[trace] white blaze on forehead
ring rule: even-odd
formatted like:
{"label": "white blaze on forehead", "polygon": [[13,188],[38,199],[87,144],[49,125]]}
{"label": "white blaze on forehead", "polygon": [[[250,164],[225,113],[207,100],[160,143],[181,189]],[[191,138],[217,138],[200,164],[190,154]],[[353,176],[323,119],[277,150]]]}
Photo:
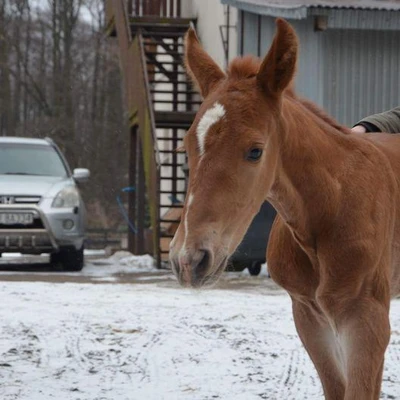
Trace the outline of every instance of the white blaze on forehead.
{"label": "white blaze on forehead", "polygon": [[200,155],[204,155],[205,142],[207,134],[211,126],[220,120],[225,114],[225,109],[223,105],[217,102],[213,106],[213,107],[207,110],[202,117],[197,127],[197,135],[199,146],[200,151]]}

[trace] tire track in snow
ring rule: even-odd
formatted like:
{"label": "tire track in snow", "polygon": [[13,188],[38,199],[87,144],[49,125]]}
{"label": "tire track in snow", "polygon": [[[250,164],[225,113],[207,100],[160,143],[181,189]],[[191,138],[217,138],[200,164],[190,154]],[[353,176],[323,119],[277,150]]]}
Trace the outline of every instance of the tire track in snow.
{"label": "tire track in snow", "polygon": [[160,380],[161,376],[159,362],[159,358],[157,354],[160,347],[159,344],[160,340],[160,333],[156,332],[148,336],[146,342],[142,345],[142,349],[139,352],[139,356],[137,362],[141,364],[143,373],[141,380],[145,380],[150,383],[151,381],[154,388],[154,392],[159,394],[157,396],[151,395],[148,400],[163,400],[163,392],[160,386],[161,385]]}
{"label": "tire track in snow", "polygon": [[47,364],[42,361],[48,358],[43,356],[43,343],[40,339],[40,335],[35,331],[34,327],[28,327],[23,321],[16,324],[11,324],[1,330],[1,344],[2,342],[1,353],[0,380],[2,383],[0,386],[0,394],[2,399],[6,400],[20,399],[21,394],[32,379],[27,372],[31,369],[36,369],[41,368]]}
{"label": "tire track in snow", "polygon": [[84,373],[95,381],[101,382],[101,386],[98,390],[104,395],[111,391],[118,381],[119,384],[128,384],[132,382],[131,371],[127,370],[126,366],[129,366],[130,361],[129,356],[122,357],[124,347],[122,337],[123,333],[114,332],[113,328],[109,325],[105,326],[88,321],[82,314],[73,317],[73,322],[66,331],[66,353],[70,354],[72,366],[77,372]]}
{"label": "tire track in snow", "polygon": [[389,351],[386,352],[384,370],[382,390],[382,399],[395,400],[399,399],[399,394],[400,378],[399,371],[388,367],[390,365],[396,365],[400,366],[400,331],[394,330],[391,334],[391,340],[389,346]]}
{"label": "tire track in snow", "polygon": [[[199,294],[178,289],[167,289],[154,285],[145,286],[129,285],[59,285],[24,283],[0,283],[0,287],[10,306],[0,309],[0,357],[13,367],[0,368],[0,379],[7,381],[7,387],[0,385],[0,400],[50,400],[56,398],[68,400],[135,400],[139,399],[192,400],[261,400],[319,400],[323,398],[316,373],[295,332],[290,307],[290,301],[287,297],[250,294],[243,291],[211,291]],[[382,399],[389,400],[397,399],[400,388],[400,336],[397,332],[400,326],[400,302],[396,301],[392,309],[394,330],[386,361]],[[92,366],[96,366],[96,373],[88,372]]]}

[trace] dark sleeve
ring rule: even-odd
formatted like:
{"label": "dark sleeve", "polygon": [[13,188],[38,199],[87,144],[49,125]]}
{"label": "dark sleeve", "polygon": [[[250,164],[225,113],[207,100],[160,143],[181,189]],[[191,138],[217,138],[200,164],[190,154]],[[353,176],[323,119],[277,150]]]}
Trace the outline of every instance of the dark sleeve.
{"label": "dark sleeve", "polygon": [[365,127],[368,132],[381,132],[396,133],[400,133],[400,106],[393,109],[382,113],[372,115],[365,118],[358,122],[356,125],[361,125]]}

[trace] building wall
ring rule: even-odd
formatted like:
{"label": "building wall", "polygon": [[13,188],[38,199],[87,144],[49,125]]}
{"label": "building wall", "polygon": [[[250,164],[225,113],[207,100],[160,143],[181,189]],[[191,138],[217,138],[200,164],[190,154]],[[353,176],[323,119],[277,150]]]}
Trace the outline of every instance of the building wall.
{"label": "building wall", "polygon": [[[300,38],[300,52],[296,86],[298,93],[312,100],[324,108],[341,123],[351,126],[364,116],[389,109],[400,104],[399,78],[400,52],[400,30],[372,30],[374,13],[362,14],[362,18],[357,18],[357,13],[353,9],[354,24],[363,21],[363,29],[349,29],[349,20],[345,13],[335,13],[335,26],[323,31],[314,32],[314,16],[299,20],[290,20]],[[264,56],[272,41],[275,29],[275,18],[267,16],[260,16],[247,12],[239,12],[239,52],[243,54],[252,54]],[[340,18],[343,18],[343,28],[337,28],[342,25]],[[384,17],[379,12],[379,21]],[[371,18],[367,23],[364,18]]]}
{"label": "building wall", "polygon": [[[219,0],[193,0],[191,1],[184,1],[182,11],[184,16],[197,18],[197,32],[204,47],[213,58],[222,68],[226,68],[226,62],[224,48],[220,28],[221,26],[225,38],[227,34],[226,30],[228,6],[222,5]],[[237,31],[236,27],[237,21],[237,9],[233,7],[229,7],[230,16],[229,41],[229,59],[234,58],[237,54]]]}
{"label": "building wall", "polygon": [[324,107],[334,116],[348,125],[355,123],[364,116],[383,111],[400,105],[400,50],[399,46],[400,36],[399,31],[343,30],[329,30],[324,33],[322,44],[324,50],[324,79],[325,85],[323,103]]}

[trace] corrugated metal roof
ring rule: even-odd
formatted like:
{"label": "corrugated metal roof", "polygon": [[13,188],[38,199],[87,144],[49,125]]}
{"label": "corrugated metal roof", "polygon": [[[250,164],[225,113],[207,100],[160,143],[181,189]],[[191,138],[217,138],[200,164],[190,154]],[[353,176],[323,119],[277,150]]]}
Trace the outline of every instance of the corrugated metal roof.
{"label": "corrugated metal roof", "polygon": [[236,7],[241,10],[261,15],[294,19],[304,19],[308,17],[313,10],[341,10],[346,11],[348,10],[370,12],[370,11],[381,12],[391,12],[400,11],[400,0],[221,0],[222,4],[227,4]]}
{"label": "corrugated metal roof", "polygon": [[222,0],[223,3],[237,5],[239,6],[240,4],[258,7],[276,8],[281,9],[291,9],[316,7],[339,8],[367,9],[384,10],[400,10],[400,0]]}

